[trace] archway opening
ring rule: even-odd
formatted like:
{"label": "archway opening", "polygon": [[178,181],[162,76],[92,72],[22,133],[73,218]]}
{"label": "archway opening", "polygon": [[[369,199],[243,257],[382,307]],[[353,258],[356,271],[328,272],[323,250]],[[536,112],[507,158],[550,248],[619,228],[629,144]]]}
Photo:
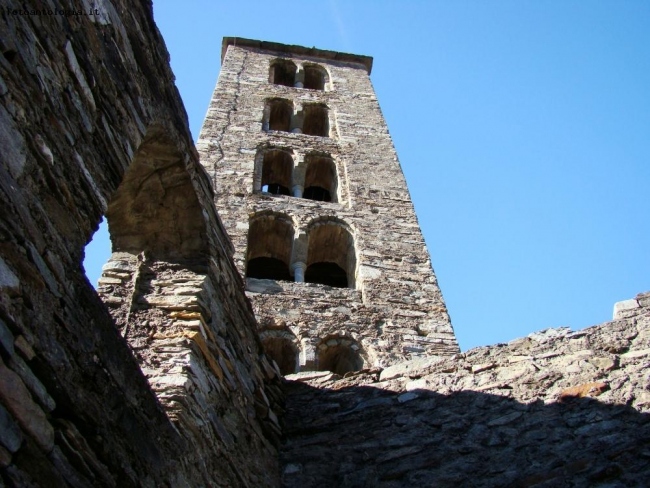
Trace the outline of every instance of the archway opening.
{"label": "archway opening", "polygon": [[186,161],[184,149],[164,126],[152,126],[138,148],[122,180],[109,201],[105,214],[107,225],[101,225],[100,230],[110,230],[111,252],[102,268],[97,284],[97,293],[110,310],[115,323],[125,333],[129,331],[129,340],[139,341],[151,331],[146,322],[140,320],[143,315],[150,317],[163,315],[164,306],[155,304],[147,298],[157,292],[151,282],[158,276],[165,276],[167,270],[183,270],[183,277],[192,275],[202,281],[210,252],[204,213],[194,181],[202,175],[195,172],[199,162]]}
{"label": "archway opening", "polygon": [[290,132],[291,124],[291,118],[293,114],[293,108],[290,101],[282,99],[273,99],[268,102],[269,124],[268,125],[269,130]]}
{"label": "archway opening", "polygon": [[275,361],[279,368],[281,373],[285,375],[296,373],[298,369],[299,359],[299,353],[293,341],[287,337],[275,335],[267,335],[262,337],[262,343],[265,353]]}
{"label": "archway opening", "polygon": [[329,371],[342,376],[349,372],[362,370],[364,366],[364,361],[361,355],[359,346],[355,342],[348,339],[329,339],[322,342],[318,348],[319,352],[318,357],[318,370],[323,371]]}
{"label": "archway opening", "polygon": [[289,266],[294,232],[292,223],[286,217],[278,215],[263,215],[253,219],[249,225],[248,242],[246,276],[252,278],[291,281]]}
{"label": "archway opening", "polygon": [[304,68],[304,88],[316,90],[324,90],[325,85],[326,81],[326,73],[324,69],[318,66],[312,65],[305,65]]}
{"label": "archway opening", "polygon": [[267,150],[264,154],[262,165],[261,190],[272,194],[285,195],[290,195],[291,178],[293,169],[293,160],[290,154],[284,151],[278,150]]}
{"label": "archway opening", "polygon": [[292,62],[287,60],[277,59],[271,65],[269,75],[269,82],[274,84],[292,87],[294,86],[296,71],[296,65]]}
{"label": "archway opening", "polygon": [[356,257],[353,237],[343,224],[337,221],[318,222],[310,229],[308,235],[308,243],[305,279],[306,282],[323,284],[336,287],[344,287],[355,288]]}
{"label": "archway opening", "polygon": [[203,214],[188,170],[185,165],[182,153],[173,147],[163,131],[152,130],[138,150],[121,183],[113,195],[106,212],[113,252],[125,252],[136,255],[145,250],[150,258],[171,260],[204,258],[208,253],[208,242]]}
{"label": "archway opening", "polygon": [[329,125],[328,110],[326,106],[321,104],[309,104],[304,107],[303,111],[304,115],[302,131],[304,134],[325,137],[329,137]]}
{"label": "archway opening", "polygon": [[337,202],[337,189],[338,185],[336,167],[333,160],[328,156],[312,154],[306,157],[307,168],[305,176],[305,189],[303,193],[303,198],[319,201],[330,202]]}

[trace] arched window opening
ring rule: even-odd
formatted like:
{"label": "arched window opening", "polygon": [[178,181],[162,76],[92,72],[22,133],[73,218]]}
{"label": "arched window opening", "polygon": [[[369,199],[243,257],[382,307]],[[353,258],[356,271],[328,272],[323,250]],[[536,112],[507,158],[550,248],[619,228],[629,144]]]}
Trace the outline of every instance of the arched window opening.
{"label": "arched window opening", "polygon": [[[111,252],[97,282],[97,293],[111,310],[111,314],[117,326],[134,338],[148,333],[140,314],[163,314],[164,305],[158,305],[146,298],[156,293],[152,280],[169,269],[182,270],[184,276],[203,276],[210,253],[204,213],[194,181],[202,176],[194,169],[199,162],[183,158],[187,150],[167,126],[150,126],[147,134],[135,152],[133,159],[107,205],[105,216],[107,224],[99,228],[110,231]],[[128,304],[132,299],[143,305],[134,310]],[[158,308],[157,313],[144,311]],[[158,275],[150,271],[155,268]]]}
{"label": "arched window opening", "polygon": [[316,90],[324,90],[327,76],[325,70],[319,66],[311,65],[306,65],[304,68],[304,88]]}
{"label": "arched window opening", "polygon": [[355,341],[344,338],[330,338],[321,342],[318,348],[318,370],[323,371],[329,371],[342,376],[349,372],[362,370],[364,366],[364,360],[361,354],[359,345]]}
{"label": "arched window opening", "polygon": [[278,85],[293,87],[296,73],[296,65],[292,62],[287,60],[277,59],[271,65],[269,75],[269,82]]}
{"label": "arched window opening", "polygon": [[204,218],[190,174],[185,164],[182,152],[171,145],[162,130],[152,129],[138,149],[132,162],[108,205],[106,216],[109,226],[113,252],[127,252],[135,255],[147,250],[148,257],[156,259],[195,259],[208,254],[208,242]]}
{"label": "arched window opening", "polygon": [[354,288],[355,282],[356,257],[353,237],[344,226],[337,222],[319,223],[310,230],[308,236],[308,246],[305,278],[305,282],[322,284],[334,287],[345,287]]}
{"label": "arched window opening", "polygon": [[308,266],[305,272],[305,282],[315,283],[342,288],[347,288],[348,286],[347,274],[345,270],[335,263],[331,262],[317,262]]}
{"label": "arched window opening", "polygon": [[261,334],[262,343],[265,353],[276,362],[282,375],[286,375],[296,373],[299,368],[299,352],[297,347],[291,338],[293,334],[283,331],[268,331]]}
{"label": "arched window opening", "polygon": [[307,165],[304,187],[303,198],[319,201],[332,202],[338,201],[337,196],[337,183],[336,168],[332,159],[328,156],[310,155],[306,157]]}
{"label": "arched window opening", "polygon": [[294,110],[290,101],[282,99],[273,99],[268,102],[268,130],[283,131],[290,132],[291,118]]}
{"label": "arched window opening", "polygon": [[302,133],[309,135],[320,136],[325,137],[329,137],[329,125],[328,110],[325,105],[317,104],[309,104],[304,107],[304,115]]}
{"label": "arched window opening", "polygon": [[293,160],[290,154],[284,151],[278,150],[269,150],[264,153],[262,167],[261,190],[276,195],[290,195],[291,179],[293,168]]}
{"label": "arched window opening", "polygon": [[285,217],[273,215],[266,215],[253,219],[249,226],[246,276],[252,278],[291,281],[289,266],[294,232],[292,224]]}

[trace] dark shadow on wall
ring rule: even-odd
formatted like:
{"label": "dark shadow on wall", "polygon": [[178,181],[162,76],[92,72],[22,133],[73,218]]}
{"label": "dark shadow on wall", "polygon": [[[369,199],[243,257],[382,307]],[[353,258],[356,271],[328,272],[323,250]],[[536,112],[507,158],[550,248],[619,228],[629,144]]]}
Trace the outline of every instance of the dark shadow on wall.
{"label": "dark shadow on wall", "polygon": [[286,381],[287,411],[284,417],[285,440],[282,448],[283,486],[288,487],[515,487],[646,487],[650,478],[650,415],[640,413],[629,406],[605,404],[591,398],[572,398],[559,403],[545,404],[540,400],[527,404],[499,395],[470,391],[465,391],[444,395],[425,390],[397,393],[367,385],[318,390],[303,383]]}

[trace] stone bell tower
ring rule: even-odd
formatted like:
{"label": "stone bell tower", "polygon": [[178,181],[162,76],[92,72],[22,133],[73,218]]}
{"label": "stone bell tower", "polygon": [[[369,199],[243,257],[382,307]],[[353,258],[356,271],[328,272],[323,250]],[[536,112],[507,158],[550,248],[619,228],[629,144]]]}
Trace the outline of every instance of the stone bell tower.
{"label": "stone bell tower", "polygon": [[223,38],[221,73],[197,145],[203,165],[214,180],[217,209],[234,245],[234,259],[246,283],[246,289],[259,322],[261,337],[268,354],[274,358],[284,374],[310,370],[329,370],[339,374],[419,356],[455,354],[459,349],[391,138],[369,78],[372,65],[370,57],[240,38]]}

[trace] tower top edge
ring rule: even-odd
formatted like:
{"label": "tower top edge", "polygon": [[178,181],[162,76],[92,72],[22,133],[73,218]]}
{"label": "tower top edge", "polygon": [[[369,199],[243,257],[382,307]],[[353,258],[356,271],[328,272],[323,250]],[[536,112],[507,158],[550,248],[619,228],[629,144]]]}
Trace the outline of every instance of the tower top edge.
{"label": "tower top edge", "polygon": [[224,37],[222,43],[221,61],[222,63],[228,46],[251,47],[271,51],[287,54],[306,55],[313,57],[329,60],[358,63],[364,66],[369,75],[372,69],[373,57],[369,56],[346,53],[320,49],[313,47],[307,47],[295,45],[289,45],[275,42],[255,40],[238,37]]}

